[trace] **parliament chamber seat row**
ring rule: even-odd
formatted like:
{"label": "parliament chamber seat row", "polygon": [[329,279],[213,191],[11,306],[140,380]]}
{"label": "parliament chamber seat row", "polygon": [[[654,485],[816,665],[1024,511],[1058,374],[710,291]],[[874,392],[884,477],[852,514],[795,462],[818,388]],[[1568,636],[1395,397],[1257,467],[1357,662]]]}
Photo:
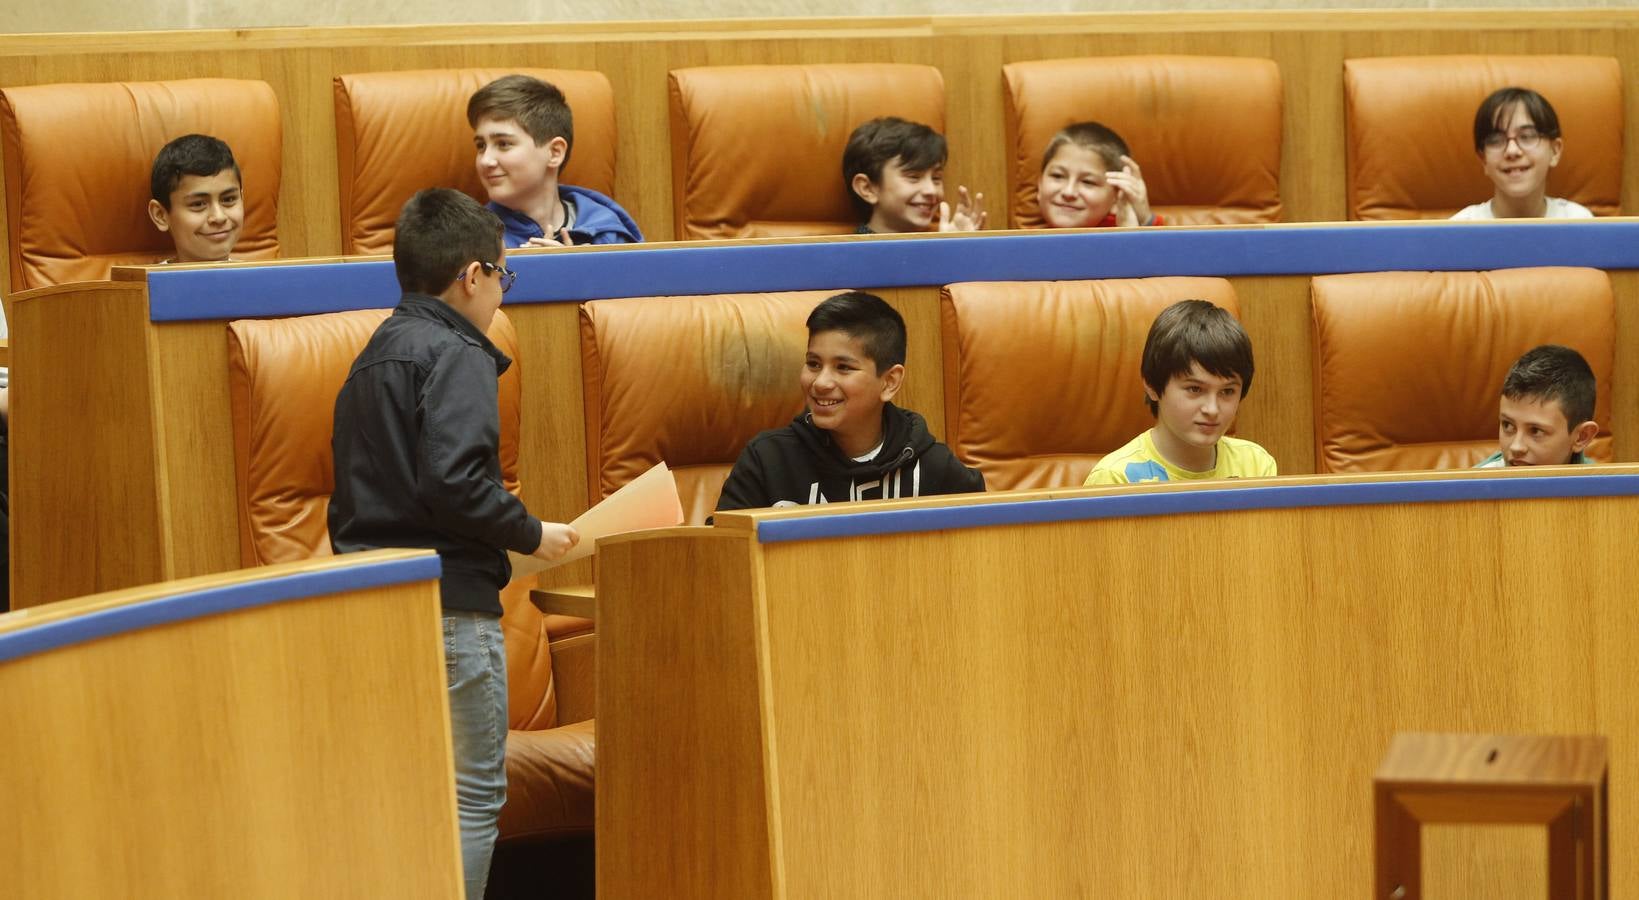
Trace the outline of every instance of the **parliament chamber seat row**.
{"label": "parliament chamber seat row", "polygon": [[[44,85],[0,90],[0,135],[6,179],[10,291],[104,277],[111,266],[163,260],[170,248],[143,216],[151,159],[166,140],[192,130],[215,134],[233,146],[245,175],[247,220],[235,259],[277,257],[276,215],[282,139],[307,140],[305,134],[282,135],[278,100],[265,82],[199,78],[187,81]],[[1059,127],[1095,118],[1117,129],[1135,150],[1157,211],[1176,224],[1277,222],[1281,218],[1282,72],[1270,59],[1209,56],[1137,56],[1014,62],[1000,70],[1005,110],[1007,196],[989,203],[995,226],[1039,228],[1035,189],[1042,151]],[[681,68],[668,74],[674,232],[681,238],[738,238],[848,233],[857,224],[838,170],[842,149],[854,125],[891,114],[945,128],[947,99],[943,76],[934,66],[881,63]],[[1443,218],[1491,190],[1472,155],[1469,123],[1480,98],[1505,83],[1533,86],[1556,103],[1569,146],[1549,189],[1606,216],[1618,212],[1622,171],[1622,94],[1620,65],[1614,58],[1589,56],[1449,56],[1351,59],[1344,63],[1349,217],[1354,219]],[[341,252],[348,255],[388,253],[397,210],[415,189],[450,185],[482,198],[471,156],[465,101],[482,83],[517,70],[562,86],[575,112],[575,144],[564,180],[613,194],[617,165],[615,92],[600,71],[508,68],[353,73],[333,79]],[[90,120],[106,133],[96,142],[80,136]],[[783,152],[766,152],[772,135]],[[118,211],[99,219],[90,209]]]}

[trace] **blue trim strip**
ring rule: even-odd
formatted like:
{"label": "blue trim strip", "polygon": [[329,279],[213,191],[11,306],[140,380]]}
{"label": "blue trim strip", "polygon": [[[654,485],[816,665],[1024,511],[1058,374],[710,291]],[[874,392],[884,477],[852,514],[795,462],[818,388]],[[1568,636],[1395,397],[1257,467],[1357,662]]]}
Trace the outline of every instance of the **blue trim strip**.
{"label": "blue trim strip", "polygon": [[300,599],[424,580],[437,580],[442,572],[439,558],[431,557],[370,563],[327,571],[298,574],[181,594],[89,613],[0,635],[0,663],[35,654],[147,628]]}
{"label": "blue trim strip", "polygon": [[[1170,228],[1079,234],[1036,232],[918,240],[844,239],[726,246],[709,243],[627,250],[517,255],[508,260],[520,277],[507,298],[508,305],[630,297],[826,289],[850,286],[881,288],[946,284],[967,281],[1064,280],[1186,275],[1219,276],[1300,275],[1384,271],[1465,271],[1556,265],[1639,270],[1639,221],[1601,220],[1509,223],[1231,227],[1190,230]],[[296,315],[393,306],[400,294],[389,262],[381,261],[191,270],[152,270],[148,277],[152,322]]]}
{"label": "blue trim strip", "polygon": [[1223,489],[1154,493],[1137,493],[915,509],[875,511],[768,520],[757,523],[758,542],[764,543],[1102,519],[1253,510],[1418,503],[1624,496],[1639,494],[1639,475],[1585,475],[1362,483],[1229,487]]}

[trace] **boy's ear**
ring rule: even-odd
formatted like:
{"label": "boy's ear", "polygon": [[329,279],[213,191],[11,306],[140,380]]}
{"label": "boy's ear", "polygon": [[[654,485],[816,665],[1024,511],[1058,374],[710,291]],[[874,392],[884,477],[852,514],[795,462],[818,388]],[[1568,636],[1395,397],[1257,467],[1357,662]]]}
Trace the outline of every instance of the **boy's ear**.
{"label": "boy's ear", "polygon": [[1563,145],[1563,138],[1554,138],[1550,144],[1551,152],[1549,163],[1550,167],[1556,166],[1560,158]]}
{"label": "boy's ear", "polygon": [[1160,398],[1159,393],[1154,390],[1147,382],[1143,382],[1143,388],[1146,396],[1151,402],[1159,403]]}
{"label": "boy's ear", "polygon": [[168,209],[156,200],[150,199],[147,208],[148,216],[158,231],[164,233],[169,233]]}
{"label": "boy's ear", "polygon": [[1571,431],[1572,443],[1573,452],[1583,452],[1598,435],[1599,427],[1595,421],[1590,420],[1581,423]]}
{"label": "boy's ear", "polygon": [[548,160],[548,167],[553,170],[561,169],[566,159],[568,152],[568,141],[561,136],[553,138],[547,142]]}
{"label": "boy's ear", "polygon": [[851,184],[854,193],[868,204],[874,206],[879,202],[878,189],[874,182],[864,173],[856,173],[853,177]]}
{"label": "boy's ear", "polygon": [[881,398],[883,402],[890,402],[902,385],[905,370],[903,364],[896,364],[881,374],[884,383]]}

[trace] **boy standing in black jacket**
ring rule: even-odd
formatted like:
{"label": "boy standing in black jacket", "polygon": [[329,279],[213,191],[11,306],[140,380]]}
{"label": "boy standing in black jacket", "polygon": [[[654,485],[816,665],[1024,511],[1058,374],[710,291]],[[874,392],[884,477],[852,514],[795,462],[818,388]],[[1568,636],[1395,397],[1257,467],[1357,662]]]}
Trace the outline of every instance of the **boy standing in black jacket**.
{"label": "boy standing in black jacket", "polygon": [[716,509],[725,510],[923,496],[984,491],[983,474],[962,465],[945,445],[933,439],[922,416],[889,403],[903,382],[907,334],[902,317],[881,298],[862,292],[847,292],[823,300],[806,320],[810,335],[800,382],[808,409],[784,428],[762,432],[748,443],[726,480]]}
{"label": "boy standing in black jacket", "polygon": [[514,276],[504,266],[500,219],[459,191],[434,189],[419,192],[405,206],[395,226],[394,265],[403,294],[392,315],[379,327],[353,365],[336,401],[333,440],[335,490],[327,513],[332,546],[337,553],[385,547],[436,549],[443,567],[440,582],[459,818],[467,897],[482,898],[505,792],[504,749],[508,727],[506,671],[499,593],[511,575],[506,549],[554,560],[569,550],[579,538],[569,525],[541,522],[503,487],[499,458],[498,376],[512,363],[485,335]]}

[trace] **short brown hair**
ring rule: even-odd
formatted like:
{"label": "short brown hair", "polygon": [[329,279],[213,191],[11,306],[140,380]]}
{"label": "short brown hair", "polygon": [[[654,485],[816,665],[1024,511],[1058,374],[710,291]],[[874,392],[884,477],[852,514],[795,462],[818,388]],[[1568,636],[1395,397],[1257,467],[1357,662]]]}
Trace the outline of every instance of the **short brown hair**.
{"label": "short brown hair", "polygon": [[1054,135],[1049,142],[1042,158],[1041,169],[1045,170],[1058,150],[1066,144],[1072,144],[1097,153],[1104,163],[1108,171],[1120,171],[1123,165],[1120,158],[1131,155],[1129,148],[1123,139],[1111,129],[1101,123],[1089,121],[1069,125]]}
{"label": "short brown hair", "polygon": [[[1171,378],[1188,375],[1195,363],[1213,375],[1225,378],[1237,376],[1241,379],[1241,396],[1249,394],[1254,372],[1253,354],[1250,339],[1242,326],[1228,311],[1205,300],[1190,299],[1177,302],[1163,310],[1152,323],[1141,357],[1141,374],[1146,385],[1157,394],[1163,394]],[[1146,397],[1146,402],[1153,416],[1158,414],[1158,403]]]}
{"label": "short brown hair", "polygon": [[561,90],[554,85],[528,75],[511,74],[490,82],[472,95],[466,108],[469,126],[476,129],[479,122],[486,119],[515,120],[539,147],[556,137],[562,137],[567,145],[563,165],[567,165],[573,142],[572,112]]}

